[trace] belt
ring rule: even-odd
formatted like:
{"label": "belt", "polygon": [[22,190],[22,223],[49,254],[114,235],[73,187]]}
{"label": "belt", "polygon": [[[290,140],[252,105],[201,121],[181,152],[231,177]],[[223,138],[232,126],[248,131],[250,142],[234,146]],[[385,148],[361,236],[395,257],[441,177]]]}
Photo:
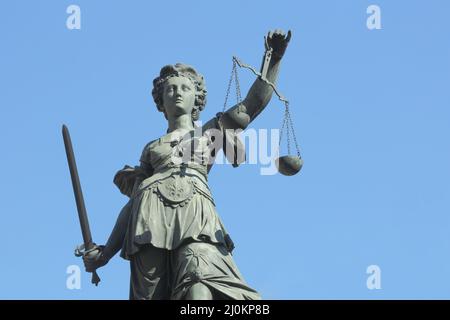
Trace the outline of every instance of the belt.
{"label": "belt", "polygon": [[[181,176],[193,177],[193,182],[196,187],[205,195],[212,200],[212,196],[210,192],[209,187],[207,183],[207,176],[205,167],[197,164],[188,163],[188,165],[180,165],[170,164],[160,168],[156,168],[152,175],[141,182],[138,187],[134,192],[133,197],[138,196],[143,190],[155,187],[164,180],[167,179],[175,174],[179,174]],[[179,168],[179,172],[175,169]]]}
{"label": "belt", "polygon": [[207,170],[206,166],[199,164],[195,162],[190,162],[178,164],[173,164],[175,163],[171,162],[170,163],[159,166],[154,169],[154,174],[160,172],[164,172],[167,170],[175,168],[179,168],[180,170],[180,175],[182,175],[186,174],[188,168],[193,169],[202,174],[206,181],[208,180]]}

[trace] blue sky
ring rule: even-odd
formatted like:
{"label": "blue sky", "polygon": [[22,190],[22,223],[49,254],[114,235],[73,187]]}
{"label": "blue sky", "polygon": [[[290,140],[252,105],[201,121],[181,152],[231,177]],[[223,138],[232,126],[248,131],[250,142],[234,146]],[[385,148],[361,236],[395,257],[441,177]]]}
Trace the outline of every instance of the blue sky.
{"label": "blue sky", "polygon": [[[263,36],[273,28],[292,29],[292,39],[283,61],[278,86],[291,102],[291,111],[305,164],[300,174],[292,177],[260,175],[260,165],[244,165],[238,168],[218,164],[210,173],[209,180],[219,213],[236,244],[234,257],[247,282],[267,299],[450,299],[450,89],[450,50],[449,1],[415,1],[263,1],[57,1],[4,1],[0,15],[1,54],[0,65],[0,136],[2,179],[0,186],[0,241],[3,245],[0,272],[0,299],[128,299],[129,264],[118,256],[98,272],[103,280],[98,287],[91,286],[89,274],[83,272],[81,290],[66,289],[66,267],[83,264],[72,253],[81,238],[61,133],[61,124],[68,124],[71,133],[94,240],[104,244],[123,205],[128,201],[111,182],[114,174],[126,164],[136,165],[144,144],[164,134],[167,124],[151,99],[152,81],[163,65],[179,62],[189,63],[205,76],[208,89],[208,104],[201,116],[205,122],[222,109],[233,54],[259,69],[263,50]],[[278,128],[282,123],[283,106],[275,99],[251,126],[255,128]],[[382,30],[368,30],[366,8],[373,3],[381,8]],[[66,29],[67,7],[73,3],[81,7],[81,30]],[[381,290],[368,290],[366,267],[377,264],[381,270]],[[246,93],[254,78],[248,71],[241,70],[241,87]]]}

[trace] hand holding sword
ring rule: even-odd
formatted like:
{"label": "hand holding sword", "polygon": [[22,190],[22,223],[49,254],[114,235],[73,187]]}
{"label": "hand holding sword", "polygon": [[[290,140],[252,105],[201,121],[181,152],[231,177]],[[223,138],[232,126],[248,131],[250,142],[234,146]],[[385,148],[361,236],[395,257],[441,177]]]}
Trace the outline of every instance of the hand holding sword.
{"label": "hand holding sword", "polygon": [[97,246],[92,240],[88,219],[83,196],[77,169],[73,150],[69,132],[67,127],[63,124],[62,131],[65,148],[75,197],[78,213],[83,239],[84,244],[78,247],[75,251],[75,256],[82,256],[86,271],[92,273],[92,278],[91,282],[97,286],[100,281],[100,279],[96,271],[96,269],[104,265],[108,262],[104,257],[103,252],[104,246]]}

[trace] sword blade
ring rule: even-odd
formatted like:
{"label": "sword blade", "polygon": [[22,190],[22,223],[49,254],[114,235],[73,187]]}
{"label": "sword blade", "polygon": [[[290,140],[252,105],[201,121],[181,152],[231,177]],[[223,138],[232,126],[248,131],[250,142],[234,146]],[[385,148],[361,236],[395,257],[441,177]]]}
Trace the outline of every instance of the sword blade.
{"label": "sword blade", "polygon": [[82,191],[81,187],[77,168],[74,154],[71,140],[68,128],[63,124],[62,131],[66,154],[70,172],[77,208],[85,250],[89,250],[93,247],[93,243],[86,210]]}

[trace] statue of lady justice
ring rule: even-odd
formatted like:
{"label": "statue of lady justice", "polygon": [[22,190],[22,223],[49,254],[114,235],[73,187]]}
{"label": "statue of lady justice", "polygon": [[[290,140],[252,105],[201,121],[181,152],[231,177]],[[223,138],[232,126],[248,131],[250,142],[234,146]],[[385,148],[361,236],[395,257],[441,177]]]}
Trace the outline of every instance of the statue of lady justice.
{"label": "statue of lady justice", "polygon": [[[193,67],[179,63],[163,67],[158,77],[154,79],[152,94],[158,110],[163,113],[168,122],[167,133],[158,139],[150,142],[144,147],[139,165],[134,167],[126,166],[115,175],[114,182],[123,194],[131,198],[121,211],[106,245],[96,247],[83,257],[86,271],[92,272],[106,264],[120,250],[121,256],[131,262],[130,299],[260,299],[258,292],[248,286],[238,269],[231,255],[234,246],[216,210],[213,198],[208,187],[208,173],[214,161],[198,161],[199,149],[202,160],[214,158],[217,150],[211,151],[210,145],[215,142],[214,135],[208,134],[212,129],[223,133],[223,152],[227,148],[233,150],[232,163],[235,167],[242,162],[242,157],[236,156],[243,147],[238,138],[226,129],[244,129],[269,104],[274,88],[267,83],[275,84],[281,61],[292,34],[276,30],[265,37],[266,51],[271,51],[271,59],[265,71],[265,79],[256,78],[244,101],[219,114],[199,128],[195,123],[206,104],[206,89],[204,79]],[[179,147],[192,142],[190,133],[200,129],[202,134],[197,140],[196,154],[186,161],[175,161],[174,155],[182,155],[188,148]]]}

